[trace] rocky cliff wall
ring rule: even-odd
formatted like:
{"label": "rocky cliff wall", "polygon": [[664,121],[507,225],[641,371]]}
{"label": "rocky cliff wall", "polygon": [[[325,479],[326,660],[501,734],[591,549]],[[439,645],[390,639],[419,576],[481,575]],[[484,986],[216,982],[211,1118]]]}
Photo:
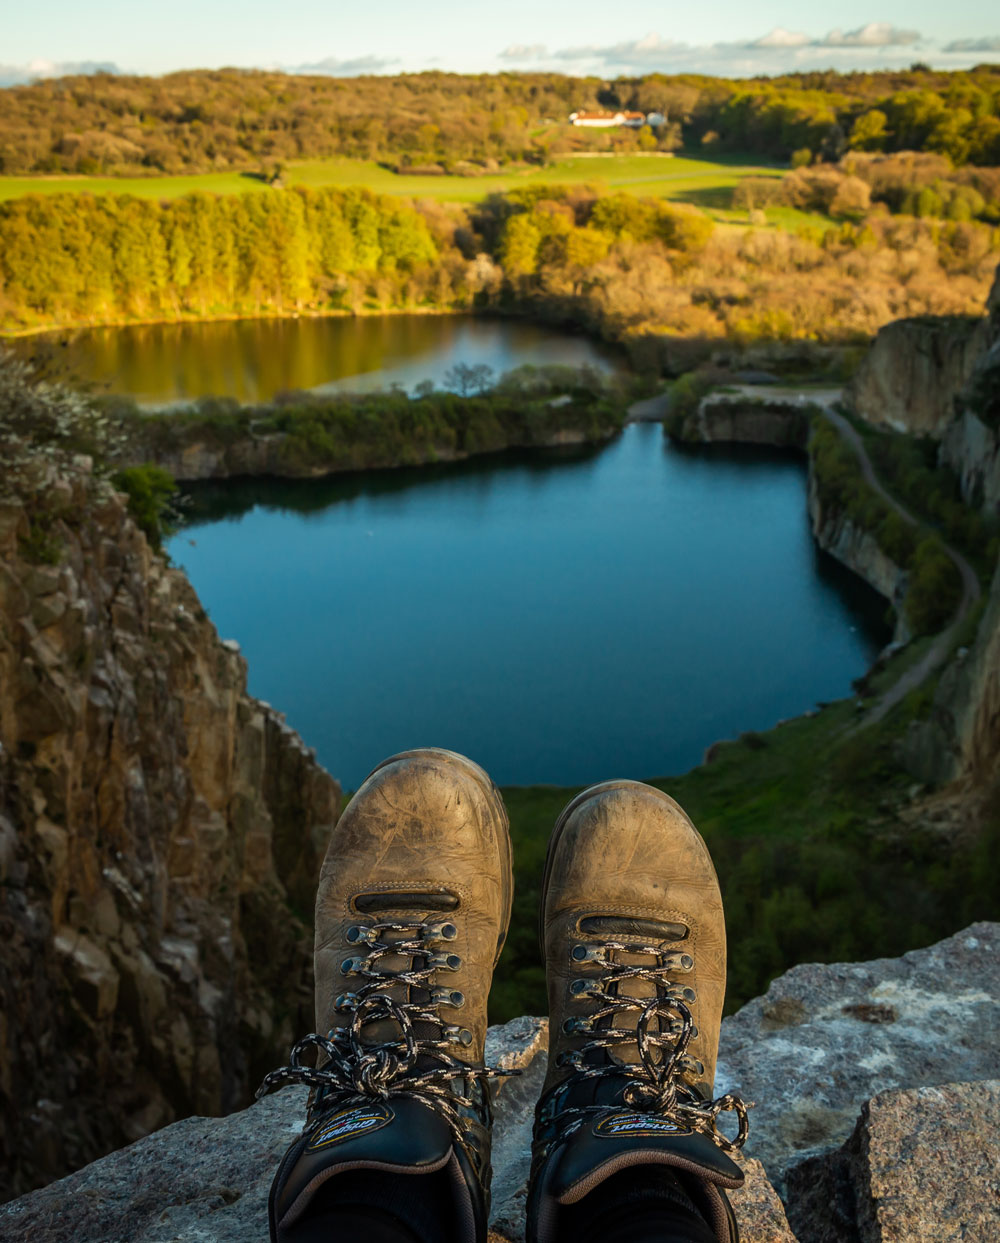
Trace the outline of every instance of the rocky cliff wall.
{"label": "rocky cliff wall", "polygon": [[941,437],[955,415],[955,397],[964,387],[984,346],[985,321],[963,317],[923,317],[893,321],[880,329],[873,344],[845,392],[846,402],[862,417],[872,423],[923,436]]}
{"label": "rocky cliff wall", "polygon": [[807,412],[801,403],[755,399],[720,393],[711,393],[698,404],[696,411],[685,420],[678,432],[680,440],[703,443],[741,443],[793,448],[805,451],[808,442],[809,424]]}
{"label": "rocky cliff wall", "polygon": [[892,604],[895,618],[894,643],[904,643],[912,636],[903,605],[909,576],[882,548],[874,534],[858,526],[846,512],[831,512],[823,508],[815,475],[810,469],[808,488],[808,508],[814,537],[819,545],[870,585]]}
{"label": "rocky cliff wall", "polygon": [[[954,471],[959,480],[963,499],[974,508],[981,508],[990,513],[1000,515],[1000,427],[990,427],[970,410],[964,410],[948,427],[943,435],[940,453],[940,461]],[[1000,349],[997,362],[1000,367]]]}
{"label": "rocky cliff wall", "polygon": [[235,644],[221,641],[185,577],[154,555],[126,512],[122,498],[93,479],[86,458],[64,471],[39,459],[17,487],[0,488],[0,784],[0,1151],[4,1172],[0,1195],[19,1193],[185,1114],[227,1111],[248,1101],[248,1087],[310,1021],[312,1006],[308,920],[319,859],[339,809],[339,788],[278,714],[246,694],[246,666]]}

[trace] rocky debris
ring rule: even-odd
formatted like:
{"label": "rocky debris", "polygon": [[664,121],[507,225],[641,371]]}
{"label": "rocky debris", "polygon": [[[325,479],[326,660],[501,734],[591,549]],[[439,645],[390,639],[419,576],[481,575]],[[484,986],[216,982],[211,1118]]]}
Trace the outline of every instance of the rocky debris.
{"label": "rocky debris", "polygon": [[987,1080],[881,1093],[865,1104],[852,1136],[841,1149],[801,1164],[789,1173],[790,1214],[801,1243],[943,1243],[947,1240],[961,1240],[965,1243],[993,1243],[1000,1235],[1000,1150],[996,1138],[1000,1124],[1000,1080]]}
{"label": "rocky debris", "polygon": [[7,478],[0,494],[0,1020],[0,1196],[20,1193],[190,1112],[219,1113],[248,1103],[248,1087],[312,1019],[310,909],[319,862],[339,807],[339,788],[279,715],[246,694],[246,664],[235,647],[222,643],[184,575],[153,554],[116,493],[93,477],[87,458],[72,467],[39,460],[18,486]]}
{"label": "rocky debris", "polygon": [[975,362],[982,350],[986,320],[956,316],[924,316],[894,321],[880,329],[873,344],[844,393],[848,404],[868,422],[915,434],[940,438],[955,415],[954,398],[970,377]]}
{"label": "rocky debris", "polygon": [[[185,1243],[267,1243],[267,1194],[279,1159],[301,1128],[305,1116],[306,1090],[290,1087],[226,1118],[189,1118],[176,1123],[49,1186],[0,1207],[0,1243]],[[494,1185],[491,1243],[523,1243],[524,1209],[534,1105],[546,1070],[547,1021],[524,1017],[488,1031],[487,1059],[504,1069],[522,1069],[522,1075],[502,1081],[497,1095],[493,1153]],[[744,1243],[795,1243],[779,1201],[757,1161],[744,1162],[748,1184],[732,1197]]]}
{"label": "rocky debris", "polygon": [[874,1095],[895,1088],[913,1089],[1000,1077],[1000,923],[979,923],[937,944],[893,958],[857,964],[799,965],[774,981],[767,992],[724,1021],[715,1090],[737,1091],[754,1103],[747,1153],[761,1160],[772,1182],[782,1191],[790,1167],[843,1143],[850,1136],[862,1104]]}

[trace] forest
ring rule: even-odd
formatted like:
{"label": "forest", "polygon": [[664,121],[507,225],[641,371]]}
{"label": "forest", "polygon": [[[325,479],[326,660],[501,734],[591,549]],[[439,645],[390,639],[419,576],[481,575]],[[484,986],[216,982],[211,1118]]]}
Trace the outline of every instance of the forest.
{"label": "forest", "polygon": [[[585,186],[529,186],[470,205],[380,196],[364,189],[289,189],[257,195],[196,195],[162,201],[112,195],[27,196],[0,203],[0,331],[17,332],[85,324],[233,316],[471,310],[523,314],[589,331],[630,351],[634,365],[649,372],[684,370],[678,352],[700,342],[790,340],[861,344],[889,319],[923,313],[980,314],[995,266],[1000,237],[983,200],[949,218],[891,213],[886,204],[858,201],[870,187],[855,173],[831,169],[835,184],[808,191],[828,198],[826,215],[806,216],[793,231],[752,225],[767,212],[754,208],[750,227],[716,222],[695,206],[596,191]],[[789,172],[800,191],[817,169]]]}
{"label": "forest", "polygon": [[[382,160],[394,167],[477,174],[511,162],[545,163],[551,155],[579,150],[696,150],[750,154],[777,162],[837,161],[849,152],[923,151],[946,156],[952,165],[1000,165],[1000,65],[983,65],[969,71],[946,72],[915,65],[908,71],[790,74],[782,77],[734,80],[697,75],[649,75],[612,81],[551,74],[460,75],[437,72],[341,79],[250,70],[186,71],[155,78],[103,74],[55,79],[0,90],[0,173],[181,173],[237,169],[272,177],[285,161],[340,156]],[[569,112],[579,109],[624,108],[663,114],[665,124],[638,130],[580,130],[567,124]]]}

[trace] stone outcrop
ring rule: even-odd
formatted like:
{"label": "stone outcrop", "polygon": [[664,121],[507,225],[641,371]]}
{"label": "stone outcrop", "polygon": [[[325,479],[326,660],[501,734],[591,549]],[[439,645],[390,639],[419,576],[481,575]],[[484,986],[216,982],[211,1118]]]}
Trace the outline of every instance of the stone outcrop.
{"label": "stone outcrop", "polygon": [[880,1093],[864,1105],[852,1136],[841,1149],[801,1164],[789,1176],[790,1215],[800,1243],[940,1243],[944,1240],[962,1240],[966,1243],[993,1243],[1000,1232],[1000,1150],[995,1139],[1000,1117],[1000,1081],[994,1079]]}
{"label": "stone outcrop", "polygon": [[941,437],[955,414],[955,397],[969,379],[975,362],[983,348],[984,320],[953,316],[926,316],[894,321],[880,329],[873,344],[844,394],[849,405],[868,422],[923,436]]}
{"label": "stone outcrop", "polygon": [[339,788],[277,713],[246,694],[246,666],[235,643],[221,641],[185,577],[154,554],[126,512],[124,498],[93,478],[87,458],[59,470],[42,457],[0,499],[0,1020],[0,1147],[7,1195],[19,1193],[188,1113],[219,1113],[245,1104],[260,1073],[311,1019],[309,915],[318,863],[339,809]]}
{"label": "stone outcrop", "polygon": [[[942,942],[894,960],[797,967],[773,983],[767,994],[723,1022],[717,1090],[738,1089],[755,1102],[743,1165],[747,1185],[731,1195],[744,1243],[927,1243],[952,1238],[987,1243],[1000,1235],[996,1133],[1000,1125],[1000,1053],[994,1036],[1000,1021],[1000,924],[978,924]],[[277,1161],[303,1123],[306,1092],[290,1088],[223,1120],[189,1117],[52,1185],[0,1208],[0,1240],[64,1243],[267,1243],[266,1197]],[[543,1020],[526,1018],[489,1030],[486,1057],[504,1068],[524,1071],[498,1087],[494,1136],[494,1196],[491,1243],[522,1243],[533,1106],[545,1073],[547,1030]],[[774,1186],[786,1187],[787,1215]]]}
{"label": "stone outcrop", "polygon": [[748,1154],[760,1158],[771,1180],[782,1191],[792,1166],[844,1143],[851,1134],[862,1104],[880,1091],[998,1078],[1000,1069],[1000,924],[980,923],[935,945],[890,959],[853,964],[799,964],[773,982],[767,992],[724,1021],[715,1089],[737,1091],[755,1103]]}

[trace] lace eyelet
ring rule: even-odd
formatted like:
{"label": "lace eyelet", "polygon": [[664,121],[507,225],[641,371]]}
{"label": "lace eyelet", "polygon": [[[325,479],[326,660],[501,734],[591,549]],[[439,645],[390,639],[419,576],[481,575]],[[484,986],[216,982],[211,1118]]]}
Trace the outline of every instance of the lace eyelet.
{"label": "lace eyelet", "polygon": [[357,1002],[357,994],[349,992],[338,995],[334,1003],[334,1010],[339,1013],[343,1012],[354,1007]]}
{"label": "lace eyelet", "polygon": [[425,926],[421,938],[424,942],[449,941],[457,938],[458,932],[456,925],[450,922],[444,922]]}
{"label": "lace eyelet", "polygon": [[570,955],[574,963],[591,963],[606,964],[606,959],[603,947],[596,945],[590,945],[579,943],[572,947]]}
{"label": "lace eyelet", "polygon": [[461,966],[462,961],[459,955],[455,954],[436,954],[427,956],[427,966],[435,970],[446,970],[457,971]]}
{"label": "lace eyelet", "polygon": [[474,1038],[472,1033],[469,1029],[457,1026],[448,1026],[443,1029],[442,1036],[447,1042],[456,1044],[466,1047],[470,1046]]}
{"label": "lace eyelet", "polygon": [[431,990],[430,1003],[434,1005],[447,1005],[457,1008],[464,1007],[466,1000],[465,996],[460,990],[452,990],[445,987],[438,987]]}
{"label": "lace eyelet", "polygon": [[359,973],[359,969],[363,966],[365,960],[361,959],[357,959],[349,957],[343,960],[340,967],[341,975],[348,976]]}
{"label": "lace eyelet", "polygon": [[361,943],[366,944],[374,944],[378,939],[378,935],[372,928],[364,926],[351,926],[346,933],[346,939],[348,943],[355,944]]}
{"label": "lace eyelet", "polygon": [[585,1017],[569,1017],[564,1020],[562,1024],[562,1031],[566,1034],[572,1034],[582,1032],[589,1032],[593,1031],[593,1020]]}

